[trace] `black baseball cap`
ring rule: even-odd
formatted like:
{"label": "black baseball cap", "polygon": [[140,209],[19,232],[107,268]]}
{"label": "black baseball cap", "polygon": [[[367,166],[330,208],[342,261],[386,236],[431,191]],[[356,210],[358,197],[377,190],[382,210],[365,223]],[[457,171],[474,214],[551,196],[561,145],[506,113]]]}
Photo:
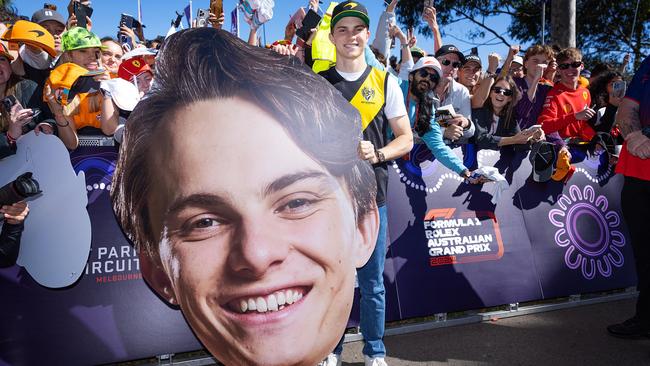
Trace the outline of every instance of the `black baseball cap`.
{"label": "black baseball cap", "polygon": [[336,23],[345,17],[356,17],[362,20],[368,28],[370,22],[367,9],[364,5],[358,2],[354,1],[345,1],[340,3],[333,9],[331,23],[331,29],[333,30]]}
{"label": "black baseball cap", "polygon": [[451,53],[453,53],[457,55],[461,63],[465,63],[465,57],[463,54],[456,46],[452,45],[444,45],[437,50],[439,51],[436,51],[435,56],[437,58],[444,55]]}
{"label": "black baseball cap", "polygon": [[55,10],[44,8],[40,9],[33,13],[31,20],[34,23],[40,24],[45,21],[52,20],[57,22],[65,26],[66,24],[65,20],[61,14]]}
{"label": "black baseball cap", "polygon": [[464,56],[465,61],[464,59],[463,65],[464,65],[470,62],[474,62],[478,63],[479,67],[483,68],[482,67],[482,63],[481,60],[479,56],[474,54],[470,54],[466,56]]}
{"label": "black baseball cap", "polygon": [[533,181],[538,182],[545,182],[551,179],[554,171],[554,167],[556,159],[556,152],[553,144],[543,141],[538,141],[531,146],[531,151],[529,155],[529,159],[533,168],[532,173]]}

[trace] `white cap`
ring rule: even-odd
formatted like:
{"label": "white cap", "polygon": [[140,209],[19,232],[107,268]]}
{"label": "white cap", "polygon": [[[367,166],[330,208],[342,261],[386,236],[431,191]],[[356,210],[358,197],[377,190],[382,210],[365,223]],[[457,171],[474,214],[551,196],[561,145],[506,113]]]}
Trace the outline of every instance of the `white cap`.
{"label": "white cap", "polygon": [[513,58],[512,62],[515,63],[517,63],[523,66],[523,58],[521,56],[515,55]]}
{"label": "white cap", "polygon": [[428,67],[432,68],[437,71],[438,75],[442,78],[442,73],[441,66],[439,62],[435,57],[429,56],[424,56],[426,57],[421,57],[418,61],[414,66],[411,71],[412,72],[416,71],[422,68]]}
{"label": "white cap", "polygon": [[135,85],[121,78],[116,78],[108,80],[101,81],[100,88],[109,91],[113,100],[117,106],[119,108],[126,111],[132,111],[140,100],[139,91]]}
{"label": "white cap", "polygon": [[138,47],[122,55],[121,61],[125,61],[129,59],[134,57],[151,55],[154,56],[157,54],[157,50],[153,49],[149,49],[144,47]]}

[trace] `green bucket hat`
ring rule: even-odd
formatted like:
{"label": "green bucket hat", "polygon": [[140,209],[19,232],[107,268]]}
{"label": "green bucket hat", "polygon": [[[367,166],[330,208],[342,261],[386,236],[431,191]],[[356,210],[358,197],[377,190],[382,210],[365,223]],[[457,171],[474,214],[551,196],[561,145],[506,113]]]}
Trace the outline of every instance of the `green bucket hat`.
{"label": "green bucket hat", "polygon": [[62,34],[62,45],[63,51],[69,51],[87,48],[99,48],[104,49],[98,36],[83,27],[75,27],[67,31]]}
{"label": "green bucket hat", "polygon": [[413,56],[424,57],[426,56],[426,52],[421,48],[416,46],[414,46],[410,48],[410,51]]}

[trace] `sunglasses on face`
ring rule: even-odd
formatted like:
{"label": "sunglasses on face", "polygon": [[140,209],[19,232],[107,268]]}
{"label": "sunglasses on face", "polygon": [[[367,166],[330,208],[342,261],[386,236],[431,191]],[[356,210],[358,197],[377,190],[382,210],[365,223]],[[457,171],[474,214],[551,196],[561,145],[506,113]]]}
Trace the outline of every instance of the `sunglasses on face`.
{"label": "sunglasses on face", "polygon": [[425,78],[427,78],[428,77],[432,82],[437,83],[439,80],[439,76],[437,72],[430,72],[425,69],[420,69],[419,72],[420,77]]}
{"label": "sunglasses on face", "polygon": [[513,91],[512,90],[499,87],[493,87],[491,90],[497,94],[500,94],[506,96],[511,96],[513,95]]}
{"label": "sunglasses on face", "polygon": [[441,61],[441,63],[442,65],[447,66],[452,65],[452,67],[457,69],[460,68],[461,64],[462,63],[458,61],[451,63],[453,62],[447,59],[445,59]]}
{"label": "sunglasses on face", "polygon": [[558,64],[558,68],[562,70],[565,70],[571,67],[572,68],[578,68],[583,65],[582,61],[575,61],[571,63],[566,63]]}

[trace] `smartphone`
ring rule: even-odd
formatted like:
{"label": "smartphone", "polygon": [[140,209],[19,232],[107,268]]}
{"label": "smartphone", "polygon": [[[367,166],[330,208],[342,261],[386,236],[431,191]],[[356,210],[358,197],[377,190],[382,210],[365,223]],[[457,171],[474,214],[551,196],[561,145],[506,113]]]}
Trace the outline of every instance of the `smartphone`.
{"label": "smartphone", "polygon": [[471,53],[473,55],[478,55],[478,47],[472,47],[471,50],[470,54]]}
{"label": "smartphone", "polygon": [[52,10],[56,11],[57,10],[57,6],[53,4],[48,3],[44,3],[44,4],[43,8],[46,9]]}
{"label": "smartphone", "polygon": [[209,11],[208,9],[198,9],[197,11],[196,24],[197,27],[205,27],[208,25]]}
{"label": "smartphone", "polygon": [[9,95],[2,100],[2,101],[4,108],[7,113],[11,113],[10,112],[13,106],[17,103],[17,99],[12,95]]}
{"label": "smartphone", "polygon": [[424,0],[423,11],[423,15],[424,13],[424,9],[427,7],[434,7],[434,0]]}
{"label": "smartphone", "polygon": [[302,22],[302,28],[297,30],[296,35],[303,40],[307,41],[311,33],[311,29],[316,28],[320,22],[321,18],[318,14],[311,9],[310,8]]}
{"label": "smartphone", "polygon": [[77,19],[77,26],[87,28],[87,21],[86,17],[90,18],[92,16],[93,10],[90,6],[85,5],[80,2],[74,2],[73,7],[73,12]]}
{"label": "smartphone", "polygon": [[[122,13],[121,16],[119,26],[125,26],[131,29],[133,29],[135,22],[136,22],[134,18],[130,15]],[[121,44],[127,44],[132,50],[134,47],[133,40],[129,37],[123,34],[118,32],[118,39]]]}
{"label": "smartphone", "polygon": [[526,130],[528,130],[541,129],[542,127],[542,125],[536,124],[538,125],[533,125],[527,128]]}
{"label": "smartphone", "polygon": [[626,82],[622,80],[619,80],[612,83],[613,96],[617,98],[621,98],[625,96],[626,90]]}
{"label": "smartphone", "polygon": [[223,12],[223,0],[211,0],[210,3],[210,12],[214,14],[218,19],[220,16]]}

